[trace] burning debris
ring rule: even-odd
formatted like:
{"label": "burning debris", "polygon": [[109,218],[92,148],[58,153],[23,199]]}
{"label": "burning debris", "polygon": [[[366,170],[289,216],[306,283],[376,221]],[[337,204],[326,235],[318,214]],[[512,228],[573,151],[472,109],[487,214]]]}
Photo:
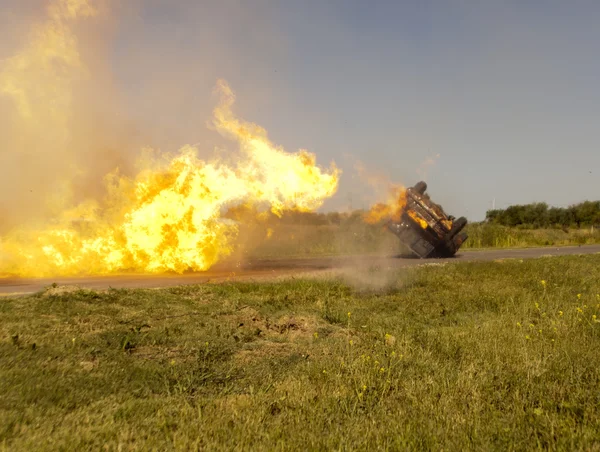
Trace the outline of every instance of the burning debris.
{"label": "burning debris", "polygon": [[413,187],[406,189],[404,195],[406,203],[398,221],[391,220],[386,225],[388,229],[399,237],[402,243],[406,245],[414,254],[421,258],[432,257],[448,257],[453,256],[468,237],[466,233],[461,232],[467,223],[466,218],[462,217],[456,219],[452,216],[448,216],[439,205],[433,203],[425,192],[427,184],[421,181]]}
{"label": "burning debris", "polygon": [[366,220],[371,223],[377,222],[384,218],[392,218],[386,222],[386,226],[389,230],[399,237],[400,241],[406,246],[419,258],[449,257],[454,255],[467,238],[466,233],[461,232],[467,223],[466,218],[462,217],[457,219],[446,214],[440,206],[432,202],[426,193],[427,184],[422,181],[407,189],[397,188],[393,203],[387,205],[383,204],[376,205],[369,214]]}

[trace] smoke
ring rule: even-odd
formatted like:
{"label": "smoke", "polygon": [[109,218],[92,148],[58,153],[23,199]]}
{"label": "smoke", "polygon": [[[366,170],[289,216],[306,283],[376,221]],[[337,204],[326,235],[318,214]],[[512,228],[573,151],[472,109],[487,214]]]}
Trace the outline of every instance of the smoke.
{"label": "smoke", "polygon": [[110,22],[103,4],[93,4],[88,0],[56,0],[47,4],[43,16],[35,19],[27,35],[17,45],[18,49],[2,49],[4,53],[12,50],[12,55],[0,62],[0,134],[3,138],[0,151],[0,166],[2,173],[0,180],[0,233],[25,222],[35,222],[55,215],[67,206],[98,193],[102,186],[102,176],[117,166],[127,168],[128,162],[123,151],[133,144],[130,126],[119,118],[120,107],[113,86],[107,62]]}
{"label": "smoke", "polygon": [[432,156],[428,156],[425,160],[423,160],[417,169],[416,172],[421,179],[426,181],[428,177],[429,171],[436,163],[440,157],[439,153]]}
{"label": "smoke", "polygon": [[366,166],[365,163],[355,158],[354,169],[359,179],[370,188],[378,199],[384,198],[389,191],[390,187],[394,185],[388,177],[383,171],[371,169]]}

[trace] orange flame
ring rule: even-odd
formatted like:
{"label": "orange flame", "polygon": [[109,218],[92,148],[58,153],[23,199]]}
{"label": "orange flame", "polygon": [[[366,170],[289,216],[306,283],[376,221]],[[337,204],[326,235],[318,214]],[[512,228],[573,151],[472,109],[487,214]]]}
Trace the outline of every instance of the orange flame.
{"label": "orange flame", "polygon": [[412,210],[406,210],[407,199],[406,198],[406,188],[399,186],[393,186],[390,191],[390,198],[387,203],[381,203],[375,204],[365,216],[364,221],[370,224],[376,224],[384,220],[400,221],[402,215],[405,211],[422,229],[426,229],[428,226],[427,222],[421,218]]}
{"label": "orange flame", "polygon": [[370,224],[376,224],[385,219],[390,219],[394,221],[399,221],[407,202],[406,197],[406,189],[402,186],[392,186],[389,193],[389,199],[387,203],[381,203],[375,204],[365,216],[364,221]]}
{"label": "orange flame", "polygon": [[423,229],[427,229],[428,225],[428,223],[417,215],[414,211],[408,209],[407,214]]}

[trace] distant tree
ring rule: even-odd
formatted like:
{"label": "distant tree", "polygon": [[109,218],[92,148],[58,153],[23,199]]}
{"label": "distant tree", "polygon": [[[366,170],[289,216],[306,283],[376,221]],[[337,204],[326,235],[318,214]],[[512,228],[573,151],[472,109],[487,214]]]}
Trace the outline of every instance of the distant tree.
{"label": "distant tree", "polygon": [[578,225],[592,225],[600,212],[600,201],[585,201],[575,206],[574,205],[575,214]]}
{"label": "distant tree", "polygon": [[548,209],[547,216],[547,221],[549,226],[562,225],[564,225],[564,209],[559,208],[555,207],[551,207],[553,208]]}
{"label": "distant tree", "polygon": [[486,212],[486,221],[492,223],[496,223],[500,219],[501,215],[504,211],[500,209],[493,209],[495,210],[490,210]]}
{"label": "distant tree", "polygon": [[537,228],[542,227],[548,227],[548,205],[545,203],[534,203],[526,206],[524,218],[523,223],[527,225],[532,225]]}
{"label": "distant tree", "polygon": [[514,227],[518,225],[523,224],[524,212],[524,206],[520,205],[515,205],[507,207],[502,215],[503,219],[503,224],[510,227]]}

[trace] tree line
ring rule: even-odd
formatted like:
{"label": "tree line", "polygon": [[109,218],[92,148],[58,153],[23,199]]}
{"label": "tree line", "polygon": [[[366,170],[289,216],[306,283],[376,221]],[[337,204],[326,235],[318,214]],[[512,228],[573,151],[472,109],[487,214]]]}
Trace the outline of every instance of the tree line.
{"label": "tree line", "polygon": [[486,214],[486,222],[511,227],[530,227],[534,228],[569,227],[581,227],[600,226],[600,201],[586,201],[565,208],[557,207],[550,207],[545,203],[534,203],[523,205],[513,205],[503,209],[488,210]]}

